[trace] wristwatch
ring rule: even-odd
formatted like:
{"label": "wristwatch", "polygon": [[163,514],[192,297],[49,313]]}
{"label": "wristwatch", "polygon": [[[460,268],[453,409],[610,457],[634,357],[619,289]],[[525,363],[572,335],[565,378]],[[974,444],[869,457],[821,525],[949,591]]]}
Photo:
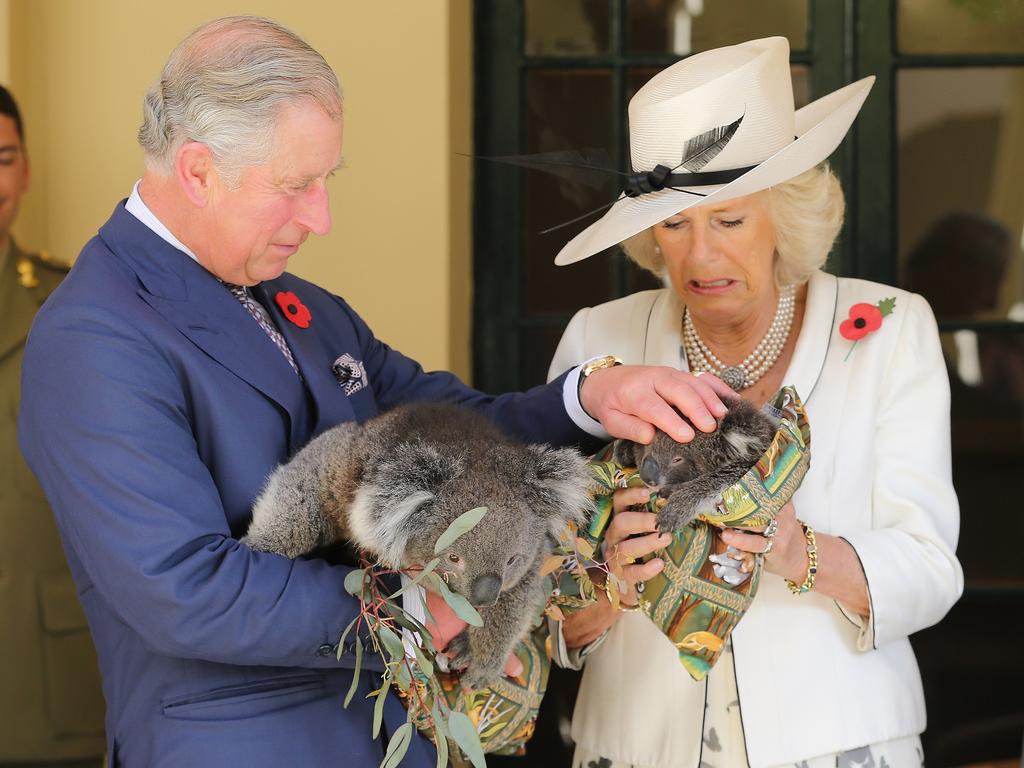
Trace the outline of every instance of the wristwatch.
{"label": "wristwatch", "polygon": [[580,406],[582,409],[582,402],[580,398],[584,381],[593,373],[598,370],[616,366],[623,365],[623,361],[619,358],[613,355],[607,355],[595,359],[588,362],[583,365],[578,381],[577,392],[577,397],[580,402]]}
{"label": "wristwatch", "polygon": [[606,355],[587,362],[582,368],[580,378],[581,385],[584,379],[588,377],[597,370],[623,365],[623,361],[619,358],[613,355]]}

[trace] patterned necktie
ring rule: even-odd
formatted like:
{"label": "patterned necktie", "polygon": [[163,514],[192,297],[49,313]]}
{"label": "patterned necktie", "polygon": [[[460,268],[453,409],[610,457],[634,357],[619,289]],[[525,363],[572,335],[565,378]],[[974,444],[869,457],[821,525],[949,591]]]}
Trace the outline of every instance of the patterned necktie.
{"label": "patterned necktie", "polygon": [[282,334],[272,323],[266,313],[265,309],[254,300],[244,286],[224,282],[224,284],[235,297],[248,311],[283,354],[294,371],[301,376],[292,354]]}

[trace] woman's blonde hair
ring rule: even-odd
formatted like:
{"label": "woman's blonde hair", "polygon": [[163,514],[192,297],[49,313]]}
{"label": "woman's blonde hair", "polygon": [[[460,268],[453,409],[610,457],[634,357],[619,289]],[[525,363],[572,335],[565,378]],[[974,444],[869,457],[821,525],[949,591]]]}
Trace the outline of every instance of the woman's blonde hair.
{"label": "woman's blonde hair", "polygon": [[[845,208],[844,195],[837,179],[826,163],[822,164],[791,179],[767,189],[768,198],[775,234],[775,279],[778,286],[805,283],[815,271],[824,265],[842,225]],[[664,260],[657,248],[652,228],[648,228],[622,242],[622,247],[628,257],[641,267],[661,278],[666,274]]]}

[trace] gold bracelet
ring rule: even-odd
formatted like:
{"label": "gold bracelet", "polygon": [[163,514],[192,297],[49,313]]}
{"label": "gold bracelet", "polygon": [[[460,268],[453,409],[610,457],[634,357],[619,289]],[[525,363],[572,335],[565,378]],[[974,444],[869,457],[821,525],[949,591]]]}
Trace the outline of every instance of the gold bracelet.
{"label": "gold bracelet", "polygon": [[818,558],[815,534],[811,527],[801,521],[800,524],[803,530],[806,541],[806,549],[808,561],[808,569],[803,583],[799,585],[788,579],[785,580],[791,592],[796,595],[803,594],[812,590],[814,586],[818,567]]}
{"label": "gold bracelet", "polygon": [[613,600],[609,586],[610,579],[615,577],[611,574],[608,574],[603,584],[603,588],[610,605],[617,605],[617,610],[624,612],[632,612],[642,610],[642,600],[640,600],[634,605],[627,605],[622,602],[620,594],[618,601]]}

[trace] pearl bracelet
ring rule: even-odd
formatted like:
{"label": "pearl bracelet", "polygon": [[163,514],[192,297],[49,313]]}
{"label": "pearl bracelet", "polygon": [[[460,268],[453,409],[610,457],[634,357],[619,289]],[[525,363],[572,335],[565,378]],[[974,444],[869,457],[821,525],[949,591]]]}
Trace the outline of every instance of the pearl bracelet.
{"label": "pearl bracelet", "polygon": [[803,594],[812,590],[814,586],[818,567],[818,558],[815,534],[811,527],[801,521],[800,524],[803,530],[806,541],[806,549],[808,561],[808,569],[803,583],[799,585],[788,579],[785,580],[791,592],[796,595]]}

